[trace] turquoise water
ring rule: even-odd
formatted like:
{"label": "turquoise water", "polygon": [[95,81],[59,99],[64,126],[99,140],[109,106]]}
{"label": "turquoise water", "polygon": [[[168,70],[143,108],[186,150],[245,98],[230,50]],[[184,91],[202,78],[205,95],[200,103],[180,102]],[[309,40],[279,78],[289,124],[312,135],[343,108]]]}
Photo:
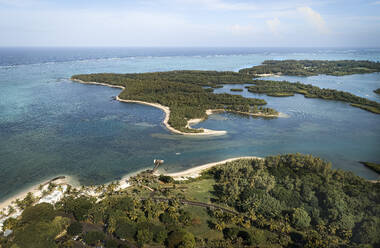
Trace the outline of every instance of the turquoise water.
{"label": "turquoise water", "polygon": [[[173,70],[177,69],[234,70],[258,64],[267,59],[365,59],[380,61],[380,50],[288,49],[207,49],[191,49],[187,48],[165,49],[152,48],[148,49],[13,49],[1,48],[0,53],[0,199],[6,198],[20,190],[47,178],[62,174],[74,176],[85,185],[104,183],[144,168],[152,167],[154,158],[165,159],[164,170],[176,171],[201,164],[238,156],[252,155],[259,156],[292,152],[309,153],[331,161],[334,167],[351,171],[364,178],[377,179],[377,175],[361,165],[356,161],[367,161],[380,162],[380,116],[352,107],[345,103],[305,98],[301,95],[285,98],[276,98],[247,92],[233,93],[266,99],[268,105],[288,115],[288,118],[269,119],[253,118],[226,113],[213,115],[196,126],[218,130],[227,130],[229,135],[218,137],[187,137],[171,134],[161,123],[165,116],[161,110],[142,105],[121,103],[111,99],[121,90],[100,86],[79,84],[68,80],[74,73],[117,72],[123,73]],[[304,78],[292,77],[268,78],[274,80],[283,79],[308,83],[323,87],[343,90],[378,101],[379,97],[371,91],[380,87],[380,73],[339,77],[321,76]],[[227,85],[215,93],[228,92],[232,86]]]}

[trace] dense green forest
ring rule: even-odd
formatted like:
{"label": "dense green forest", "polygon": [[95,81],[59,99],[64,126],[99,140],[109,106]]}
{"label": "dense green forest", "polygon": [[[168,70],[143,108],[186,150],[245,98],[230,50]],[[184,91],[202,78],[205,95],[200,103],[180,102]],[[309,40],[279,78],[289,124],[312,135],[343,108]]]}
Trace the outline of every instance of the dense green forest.
{"label": "dense green forest", "polygon": [[[240,70],[239,73],[227,71],[178,71],[120,74],[107,73],[75,75],[71,78],[89,82],[96,82],[117,85],[126,87],[119,96],[122,99],[143,101],[161,104],[170,108],[171,112],[169,124],[177,130],[185,132],[202,132],[201,129],[190,129],[186,127],[187,120],[198,118],[204,119],[208,117],[205,112],[208,109],[223,109],[227,111],[249,113],[264,116],[275,116],[279,113],[274,109],[261,107],[267,103],[263,99],[245,98],[239,95],[223,94],[214,94],[213,89],[219,88],[226,84],[252,84],[252,86],[247,86],[250,92],[257,93],[264,93],[270,96],[281,97],[293,96],[296,92],[309,97],[347,102],[354,106],[375,113],[380,114],[380,104],[376,102],[346,92],[330,89],[321,89],[315,86],[284,81],[271,81],[252,79],[256,74],[271,73],[280,73],[290,75],[314,75],[318,74],[341,75],[380,71],[380,63],[376,62],[347,60],[343,61],[295,60],[287,60],[283,61],[265,61],[262,65]],[[241,91],[241,89],[231,89],[231,91]]]}
{"label": "dense green forest", "polygon": [[334,100],[346,102],[350,103],[353,107],[358,107],[377,114],[380,114],[380,104],[377,102],[369,100],[365,98],[359,97],[350,93],[342,91],[331,89],[322,89],[316,86],[310,85],[312,84],[293,83],[286,81],[260,80],[254,79],[253,82],[256,85],[250,86],[246,86],[250,92],[257,93],[262,93],[266,94],[270,96],[293,96],[295,93],[302,94],[306,97],[311,98],[318,98],[328,100]]}
{"label": "dense green forest", "polygon": [[63,199],[54,205],[43,203],[33,205],[33,196],[20,202],[25,210],[18,219],[10,218],[4,223],[6,228],[14,231],[7,237],[0,236],[0,248],[79,247],[93,247],[102,245],[107,248],[118,247],[168,247],[172,248],[217,247],[378,247],[380,243],[378,232],[380,225],[380,184],[369,182],[349,172],[331,169],[331,165],[324,160],[307,155],[289,154],[268,157],[264,160],[240,160],[217,166],[203,173],[201,177],[184,181],[175,181],[169,176],[156,176],[147,171],[130,179],[131,187],[117,191],[117,183],[89,188],[99,193],[97,198],[85,194],[87,189],[68,188]]}
{"label": "dense green forest", "polygon": [[122,99],[143,101],[160,104],[169,107],[171,111],[169,122],[171,126],[178,130],[186,132],[203,132],[200,130],[186,128],[187,120],[197,118],[207,118],[206,109],[223,109],[227,111],[238,112],[242,112],[266,116],[275,116],[279,113],[272,109],[260,106],[266,104],[265,99],[245,98],[239,95],[223,94],[215,94],[204,86],[216,88],[221,84],[239,84],[251,82],[250,77],[238,73],[230,72],[198,71],[172,71],[170,72],[163,72],[132,74],[118,74],[106,73],[98,74],[76,75],[71,78],[89,82],[97,82],[124,86],[125,88],[119,96]]}
{"label": "dense green forest", "polygon": [[323,74],[336,76],[340,76],[354,74],[370,73],[375,72],[380,72],[380,62],[363,61],[347,60],[333,61],[323,60],[266,60],[260,65],[249,68],[243,69],[238,72],[245,74],[256,76],[262,74],[275,74],[295,76],[314,76],[319,74]]}

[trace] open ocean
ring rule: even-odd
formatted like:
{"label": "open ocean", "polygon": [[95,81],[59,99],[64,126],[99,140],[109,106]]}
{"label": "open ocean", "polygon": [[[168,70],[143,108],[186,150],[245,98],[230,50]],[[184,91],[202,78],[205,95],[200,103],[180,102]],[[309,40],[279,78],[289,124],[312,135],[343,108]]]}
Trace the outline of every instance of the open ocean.
{"label": "open ocean", "polygon": [[[0,201],[43,180],[59,175],[71,175],[85,185],[105,183],[145,168],[152,167],[154,158],[166,160],[162,168],[172,172],[236,156],[263,156],[297,152],[315,155],[332,162],[333,167],[349,171],[368,179],[379,179],[378,175],[361,165],[358,161],[380,162],[380,116],[351,106],[346,103],[305,98],[301,95],[279,98],[250,93],[241,85],[244,91],[233,93],[265,99],[270,107],[288,115],[288,118],[266,119],[241,116],[229,113],[215,114],[205,121],[195,126],[218,130],[228,130],[228,135],[217,137],[188,137],[172,134],[162,125],[164,114],[161,110],[144,105],[120,103],[113,99],[121,90],[107,87],[75,83],[69,80],[73,74],[107,72],[126,73],[177,70],[237,70],[259,64],[266,59],[323,59],[334,60],[347,59],[380,61],[380,49],[274,48],[0,48]],[[310,77],[279,77],[267,79],[297,81],[322,87],[342,90],[380,102],[380,96],[372,92],[380,86],[380,73],[336,77],[323,75]],[[227,85],[214,93],[229,92],[231,85]]]}

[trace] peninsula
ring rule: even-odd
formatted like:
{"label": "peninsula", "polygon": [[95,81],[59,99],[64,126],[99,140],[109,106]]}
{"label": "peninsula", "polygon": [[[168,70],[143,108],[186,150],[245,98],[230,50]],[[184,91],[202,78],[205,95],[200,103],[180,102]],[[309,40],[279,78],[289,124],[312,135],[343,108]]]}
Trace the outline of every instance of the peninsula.
{"label": "peninsula", "polygon": [[217,88],[223,84],[241,84],[253,82],[251,77],[234,72],[198,71],[171,71],[169,72],[161,72],[134,74],[114,74],[110,73],[77,75],[72,76],[72,80],[83,83],[106,85],[123,89],[117,99],[124,102],[133,102],[145,104],[160,108],[165,111],[166,115],[164,123],[168,129],[175,133],[182,134],[224,134],[226,131],[216,131],[201,129],[192,129],[189,124],[204,120],[211,113],[215,110],[220,111],[227,111],[254,116],[274,118],[280,114],[274,109],[263,107],[266,103],[264,99],[246,98],[239,95],[223,94],[214,94],[211,88]]}
{"label": "peninsula", "polygon": [[374,171],[379,174],[380,174],[380,165],[379,163],[367,162],[360,161],[360,163]]}

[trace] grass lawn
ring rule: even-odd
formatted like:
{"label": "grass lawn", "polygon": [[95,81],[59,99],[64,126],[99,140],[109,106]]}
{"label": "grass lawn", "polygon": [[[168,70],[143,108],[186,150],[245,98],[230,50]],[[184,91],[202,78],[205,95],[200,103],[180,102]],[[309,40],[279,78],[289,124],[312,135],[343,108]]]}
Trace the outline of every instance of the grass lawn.
{"label": "grass lawn", "polygon": [[213,196],[210,191],[213,191],[213,185],[215,184],[215,180],[213,179],[202,179],[204,180],[200,180],[186,184],[180,185],[186,187],[187,187],[187,189],[183,189],[183,193],[186,197],[186,199],[196,201],[207,203],[211,203],[210,200]]}

